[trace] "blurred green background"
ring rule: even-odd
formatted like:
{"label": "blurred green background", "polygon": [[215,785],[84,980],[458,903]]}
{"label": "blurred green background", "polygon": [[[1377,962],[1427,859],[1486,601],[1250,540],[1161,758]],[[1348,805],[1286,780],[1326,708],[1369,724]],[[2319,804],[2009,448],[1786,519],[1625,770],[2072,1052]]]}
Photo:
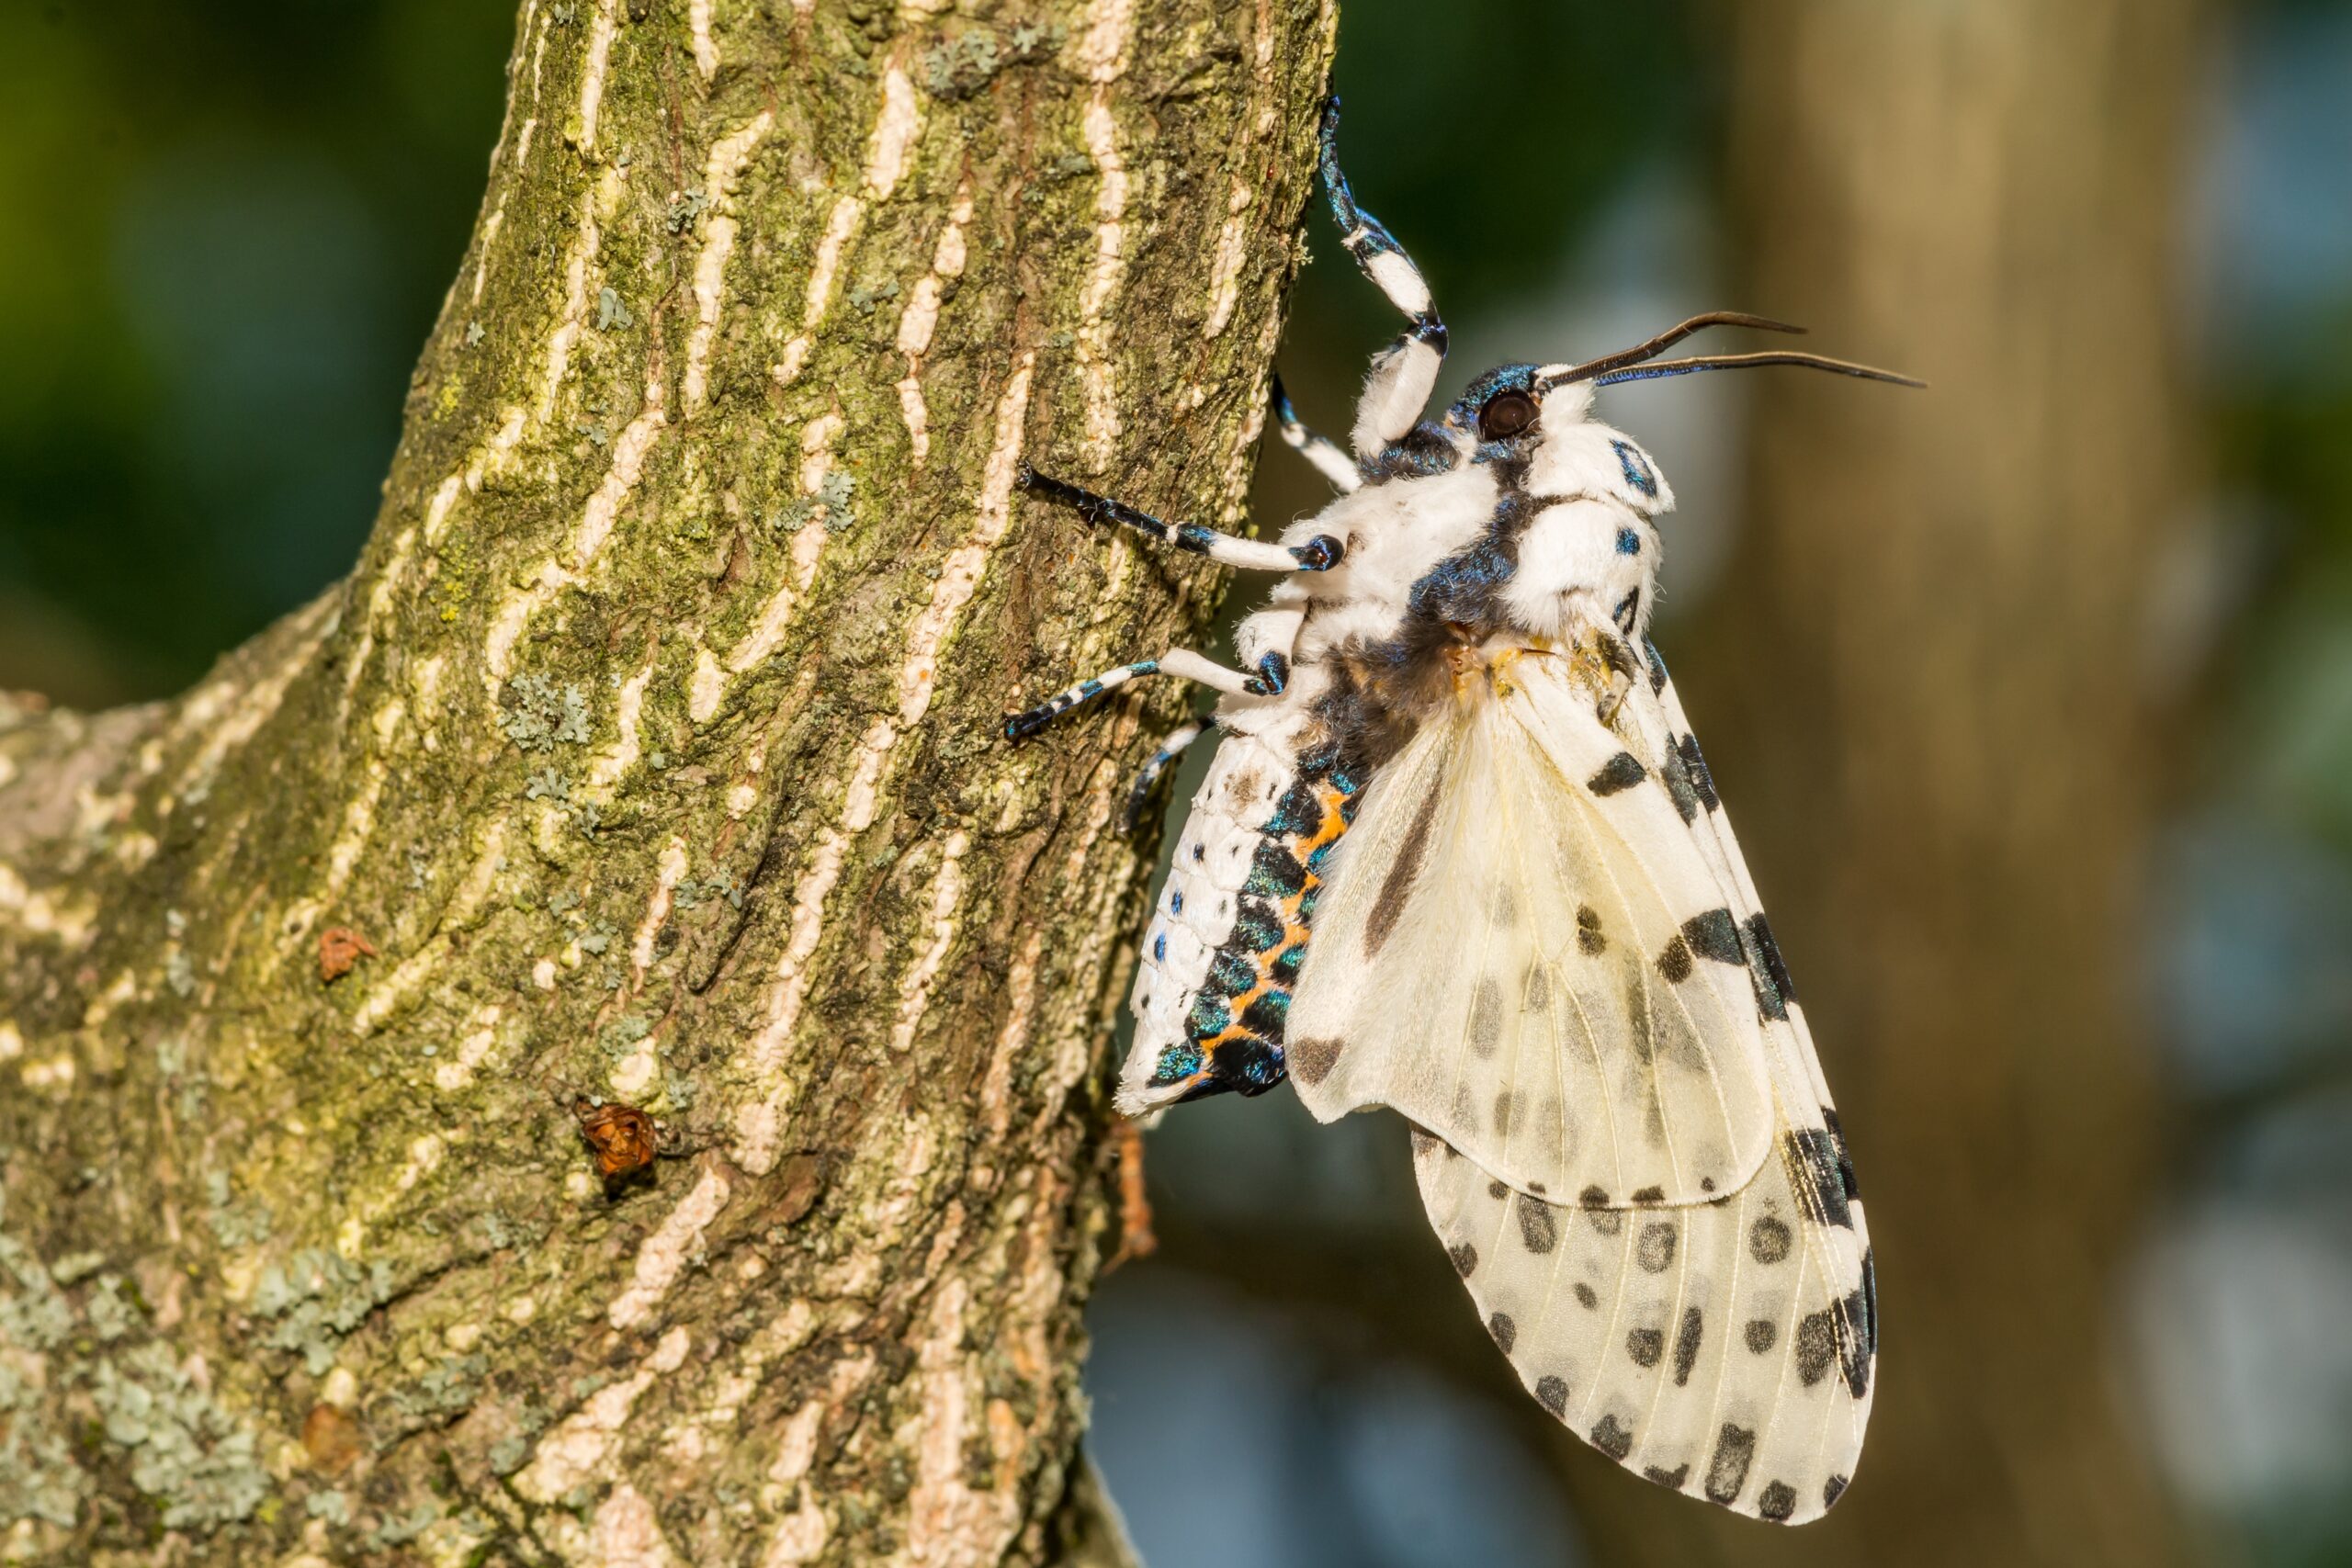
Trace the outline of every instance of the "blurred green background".
{"label": "blurred green background", "polygon": [[[2143,717],[2132,746],[2107,746],[2101,714],[2072,715],[2037,766],[2130,796],[2102,964],[2127,1074],[2113,1135],[2030,1131],[2103,1085],[2026,1072],[1989,1052],[1983,1071],[1897,1026],[1849,976],[1886,913],[1852,891],[1900,880],[1889,858],[1815,875],[1796,847],[1858,838],[1869,814],[1802,791],[1756,728],[1816,699],[1803,675],[1774,684],[1772,615],[1806,616],[1782,457],[1804,443],[1806,409],[1777,382],[1702,378],[1620,397],[1603,412],[1650,446],[1679,492],[1659,635],[1711,748],[1731,800],[1800,977],[1852,1132],[1883,1260],[1888,1337],[1873,1451],[1839,1514],[1798,1542],[1697,1530],[1550,1426],[1511,1385],[1422,1227],[1392,1122],[1313,1128],[1288,1095],[1185,1108],[1150,1141],[1163,1252],[1111,1278],[1095,1307],[1096,1450],[1154,1564],[1547,1564],[1595,1561],[1898,1560],[1886,1544],[1950,1517],[1982,1533],[1918,1560],[2136,1562],[2129,1514],[2177,1560],[2283,1565],[2352,1562],[2352,3],[2251,0],[2207,13],[2157,81],[2159,131],[2091,151],[2143,159],[2129,210],[2086,215],[2086,235],[2144,234],[2170,291],[2146,334],[2170,343],[2177,378],[2135,439],[2174,476],[2148,542],[2065,579],[2145,582],[2146,655],[2109,682]],[[169,694],[354,559],[395,439],[407,372],[465,243],[498,121],[510,13],[453,0],[36,3],[0,14],[0,682],[87,706]],[[1804,256],[1774,223],[1804,181],[1843,188],[1774,148],[1769,28],[1724,5],[1347,2],[1339,71],[1355,186],[1419,258],[1454,331],[1456,383],[1494,360],[1591,355],[1705,306],[1781,310],[1753,254]],[[1335,250],[1319,219],[1281,365],[1310,420],[1340,430],[1363,356],[1395,324]],[[2026,1303],[2048,1291],[2082,1337],[2053,1334],[2030,1384],[2063,1416],[1970,1406],[1989,1341],[1954,1329],[1931,1259]],[[2028,1193],[1925,1199],[1960,1166],[1919,1149],[1949,1100],[1984,1168],[2016,1175]],[[2047,1211],[2096,1243],[2097,1266],[2058,1280],[2020,1240]],[[1275,447],[1260,479],[1260,515],[1276,521],[1318,503],[1308,472]],[[1961,376],[1906,414],[1967,442],[1987,391]],[[2030,951],[2078,923],[2029,908],[2015,972],[1984,976],[1985,991],[2038,996]],[[2022,570],[1961,554],[1940,570],[1962,607]],[[1815,750],[1864,755],[1876,732],[1834,716],[1791,730]],[[1838,264],[1924,318],[1943,309],[1865,254]],[[1876,546],[1860,535],[1821,574],[1867,598]],[[2050,369],[2048,397],[2105,397],[2077,361]],[[1902,460],[1865,423],[1847,433],[1853,467]],[[2109,43],[2120,80],[2138,80],[2130,8]],[[1903,345],[1823,333],[1823,350],[1883,360]],[[1912,1050],[1944,1053],[1898,1094],[1894,1064]],[[1963,167],[1937,211],[1971,199]],[[2050,548],[2068,548],[2064,495]]]}

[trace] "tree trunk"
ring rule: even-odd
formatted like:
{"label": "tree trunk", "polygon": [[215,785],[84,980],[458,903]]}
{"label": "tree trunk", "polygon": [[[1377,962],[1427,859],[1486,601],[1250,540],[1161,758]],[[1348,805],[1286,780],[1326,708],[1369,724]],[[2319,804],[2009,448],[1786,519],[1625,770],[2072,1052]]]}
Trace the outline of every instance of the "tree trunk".
{"label": "tree trunk", "polygon": [[[1104,1519],[1075,1484],[1080,1310],[1107,1240],[1102,1058],[1148,851],[1120,835],[1114,809],[1173,692],[1018,750],[997,736],[1008,706],[1200,629],[1217,590],[1212,575],[1017,499],[1024,458],[1184,516],[1238,517],[1297,231],[1335,17],[1328,0],[1038,0],[976,20],[939,0],[526,0],[483,215],[416,374],[376,531],[354,576],[236,653],[180,701],[91,717],[0,704],[0,1559],[50,1563],[1110,1562]],[[632,1171],[639,1134],[666,1156]]]}
{"label": "tree trunk", "polygon": [[2197,471],[2177,344],[2176,215],[2202,39],[2196,0],[1889,6],[1871,0],[1775,0],[1733,9],[1732,176],[1746,275],[1738,303],[1812,326],[1819,344],[1927,377],[1926,393],[1877,392],[1823,378],[1774,383],[1754,406],[1749,518],[1682,684],[1805,995],[1871,1209],[1885,1331],[1871,1439],[1849,1495],[1826,1524],[1786,1540],[1594,1483],[1579,1490],[1605,1562],[2161,1564],[2180,1551],[2133,1412],[2116,1397],[2118,1265],[2160,1184],[2153,1054],[2131,1010],[2141,858],[2162,782],[2150,653],[2152,586]]}

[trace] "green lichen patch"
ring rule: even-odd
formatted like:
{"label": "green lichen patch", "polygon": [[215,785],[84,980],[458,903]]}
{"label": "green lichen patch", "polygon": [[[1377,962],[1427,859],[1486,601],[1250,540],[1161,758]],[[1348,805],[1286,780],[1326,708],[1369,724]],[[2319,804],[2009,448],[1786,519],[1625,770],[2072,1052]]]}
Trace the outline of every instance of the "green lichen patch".
{"label": "green lichen patch", "polygon": [[271,1348],[299,1354],[311,1376],[323,1375],[333,1365],[338,1345],[378,1306],[393,1294],[391,1265],[379,1259],[368,1270],[331,1251],[310,1247],[283,1265],[271,1264],[257,1283],[252,1305],[255,1315],[275,1321],[263,1341]]}
{"label": "green lichen patch", "polygon": [[209,1529],[251,1517],[272,1490],[271,1477],[260,1462],[256,1435],[229,1414],[176,1365],[164,1344],[150,1342],[96,1364],[90,1392],[102,1419],[104,1439],[130,1452],[130,1482],[141,1494],[160,1503],[164,1528]]}
{"label": "green lichen patch", "polygon": [[535,672],[511,677],[501,693],[500,728],[518,749],[527,752],[549,750],[557,744],[583,744],[590,737],[590,716],[585,695],[577,684],[566,684],[559,688],[551,679]]}
{"label": "green lichen patch", "polygon": [[273,1218],[270,1206],[259,1198],[232,1199],[231,1178],[226,1170],[216,1169],[206,1174],[207,1206],[205,1216],[217,1239],[225,1247],[239,1247],[257,1244],[270,1236]]}
{"label": "green lichen patch", "polygon": [[43,1424],[39,1389],[5,1357],[0,1357],[0,1526],[29,1518],[69,1529],[76,1522],[79,1501],[87,1483],[62,1436]]}
{"label": "green lichen patch", "polygon": [[65,1339],[72,1327],[72,1308],[40,1259],[29,1248],[6,1235],[0,1235],[0,1344],[38,1351],[52,1349]]}

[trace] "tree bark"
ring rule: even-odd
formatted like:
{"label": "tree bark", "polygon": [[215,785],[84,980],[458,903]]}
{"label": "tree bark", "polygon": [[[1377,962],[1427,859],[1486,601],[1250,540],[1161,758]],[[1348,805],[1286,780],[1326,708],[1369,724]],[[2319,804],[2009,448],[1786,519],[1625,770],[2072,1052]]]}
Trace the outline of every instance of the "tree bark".
{"label": "tree bark", "polygon": [[[526,0],[483,214],[415,376],[376,530],[354,576],[237,652],[179,701],[93,716],[0,705],[0,1560],[58,1563],[1114,1562],[1117,1550],[1079,1476],[1080,1309],[1106,1244],[1103,1061],[1148,850],[1119,834],[1113,807],[1176,694],[1153,694],[1021,750],[997,737],[1007,707],[1201,629],[1215,577],[1017,498],[1024,458],[1182,516],[1238,518],[1297,233],[1335,17],[1327,0],[1036,0],[953,14],[945,0]],[[582,1127],[625,1168],[622,1105],[654,1118],[664,1157],[606,1186]]]}
{"label": "tree bark", "polygon": [[2132,1008],[2140,862],[2163,784],[2151,592],[2198,472],[2177,342],[2177,210],[2203,39],[2197,0],[1890,6],[1869,0],[1772,0],[1727,10],[1734,70],[1731,164],[1745,306],[1810,325],[1821,345],[1925,376],[1926,393],[1873,392],[1824,378],[1775,382],[1755,403],[1747,523],[1681,682],[1804,994],[1870,1207],[1885,1327],[1873,1431],[1851,1491],[1828,1521],[1791,1540],[1667,1508],[1576,1472],[1602,1559],[1626,1562],[2165,1563],[2181,1550],[2134,1411],[2118,1393],[2117,1272],[2161,1183],[2154,1057]]}

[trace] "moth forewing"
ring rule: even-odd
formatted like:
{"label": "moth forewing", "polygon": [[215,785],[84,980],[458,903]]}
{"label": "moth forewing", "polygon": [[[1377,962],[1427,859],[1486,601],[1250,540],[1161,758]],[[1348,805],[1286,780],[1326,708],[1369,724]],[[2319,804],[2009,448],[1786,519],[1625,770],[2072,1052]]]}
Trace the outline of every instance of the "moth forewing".
{"label": "moth forewing", "polygon": [[1588,1207],[1688,1202],[1739,1190],[1765,1160],[1772,1122],[1757,1009],[1722,889],[1646,764],[1594,716],[1595,692],[1570,680],[1565,657],[1508,652],[1473,671],[1462,699],[1376,776],[1333,868],[1291,1017],[1290,1068],[1307,1109],[1325,1121],[1371,1104],[1393,1106],[1519,1191]]}

